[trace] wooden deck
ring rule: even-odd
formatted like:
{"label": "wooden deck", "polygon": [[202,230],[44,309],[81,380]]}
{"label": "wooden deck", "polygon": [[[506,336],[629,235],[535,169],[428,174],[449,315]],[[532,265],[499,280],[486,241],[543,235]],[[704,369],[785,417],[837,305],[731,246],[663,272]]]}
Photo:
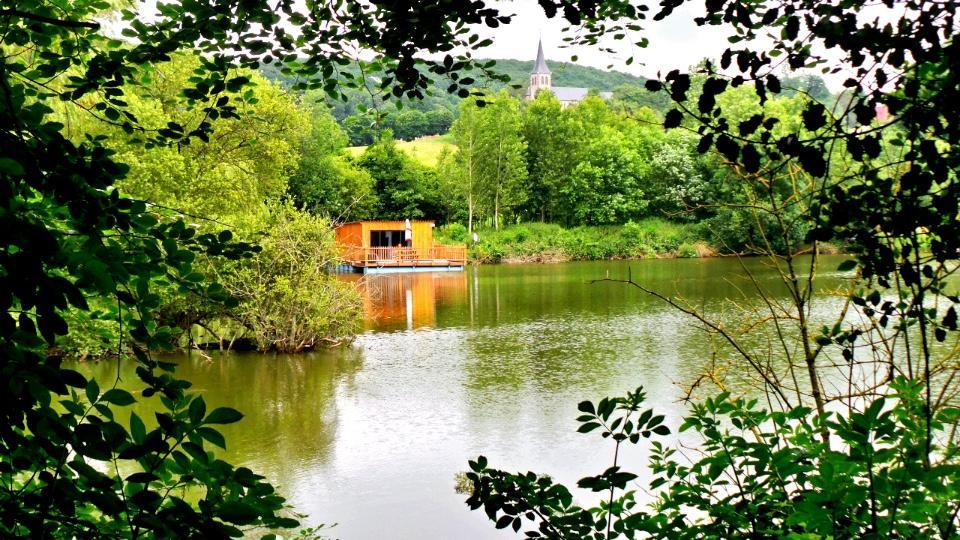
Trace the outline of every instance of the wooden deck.
{"label": "wooden deck", "polygon": [[427,248],[413,247],[378,247],[344,246],[342,257],[344,262],[356,268],[385,267],[408,268],[463,266],[466,262],[466,248],[458,246],[437,246]]}

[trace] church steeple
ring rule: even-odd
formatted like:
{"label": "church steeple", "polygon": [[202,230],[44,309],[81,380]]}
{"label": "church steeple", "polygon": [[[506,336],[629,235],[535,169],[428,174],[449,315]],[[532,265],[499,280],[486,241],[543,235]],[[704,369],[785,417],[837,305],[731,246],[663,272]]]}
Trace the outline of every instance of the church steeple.
{"label": "church steeple", "polygon": [[531,74],[549,74],[551,73],[546,63],[543,50],[542,43],[542,39],[538,43],[538,51],[536,61],[533,68]]}
{"label": "church steeple", "polygon": [[530,75],[527,97],[528,101],[534,99],[540,90],[551,90],[552,84],[552,75],[546,63],[542,45],[542,39],[538,43],[538,50],[536,60]]}

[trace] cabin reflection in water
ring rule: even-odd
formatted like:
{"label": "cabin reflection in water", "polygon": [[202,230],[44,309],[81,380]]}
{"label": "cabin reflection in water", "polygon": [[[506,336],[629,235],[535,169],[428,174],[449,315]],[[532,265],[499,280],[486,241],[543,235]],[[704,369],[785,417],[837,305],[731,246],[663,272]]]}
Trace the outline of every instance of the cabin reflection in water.
{"label": "cabin reflection in water", "polygon": [[356,283],[363,298],[364,308],[364,329],[369,330],[408,330],[421,327],[435,327],[437,308],[442,306],[463,304],[467,294],[467,273],[436,272],[438,273],[427,273],[367,274],[340,274],[340,279]]}

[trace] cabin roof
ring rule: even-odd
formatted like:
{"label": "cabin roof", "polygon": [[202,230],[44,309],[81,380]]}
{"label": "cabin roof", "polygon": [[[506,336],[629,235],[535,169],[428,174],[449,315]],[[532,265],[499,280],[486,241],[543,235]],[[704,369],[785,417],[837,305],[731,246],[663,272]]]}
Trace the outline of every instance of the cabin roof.
{"label": "cabin roof", "polygon": [[[334,228],[339,228],[347,225],[367,223],[370,224],[390,224],[397,223],[402,225],[406,224],[404,219],[388,219],[380,220],[374,219],[372,220],[360,220],[343,223]],[[410,223],[435,223],[435,220],[419,219],[411,219]]]}

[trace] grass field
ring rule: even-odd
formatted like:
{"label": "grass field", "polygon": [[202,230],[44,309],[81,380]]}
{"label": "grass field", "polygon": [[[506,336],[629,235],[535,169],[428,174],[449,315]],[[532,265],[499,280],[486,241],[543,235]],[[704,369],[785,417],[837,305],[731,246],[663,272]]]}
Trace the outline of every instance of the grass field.
{"label": "grass field", "polygon": [[[456,148],[449,135],[440,135],[420,138],[413,141],[397,141],[397,147],[418,161],[429,166],[435,166],[443,149],[447,148],[454,152]],[[366,147],[364,146],[347,147],[347,150],[352,156],[358,156],[362,154]]]}

